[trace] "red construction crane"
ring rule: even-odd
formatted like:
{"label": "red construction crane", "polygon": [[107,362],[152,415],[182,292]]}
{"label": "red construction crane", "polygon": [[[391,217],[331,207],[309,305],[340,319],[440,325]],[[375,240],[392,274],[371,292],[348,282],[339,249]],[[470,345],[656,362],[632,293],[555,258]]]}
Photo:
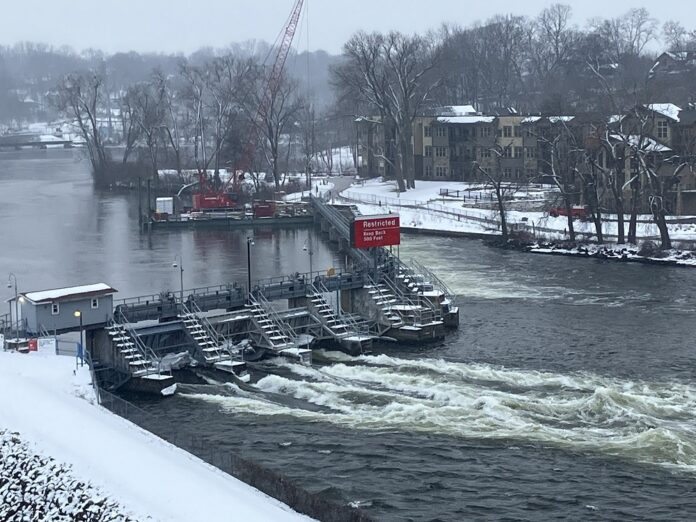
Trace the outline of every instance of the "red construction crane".
{"label": "red construction crane", "polygon": [[209,210],[233,208],[237,206],[240,183],[245,173],[250,168],[258,142],[261,138],[260,133],[261,124],[267,117],[272,101],[280,86],[286,60],[293,41],[304,2],[304,0],[296,0],[275,58],[274,64],[267,82],[246,142],[242,154],[241,160],[231,174],[230,178],[221,188],[216,190],[208,181],[206,173],[199,171],[199,191],[193,194],[193,207],[197,210]]}

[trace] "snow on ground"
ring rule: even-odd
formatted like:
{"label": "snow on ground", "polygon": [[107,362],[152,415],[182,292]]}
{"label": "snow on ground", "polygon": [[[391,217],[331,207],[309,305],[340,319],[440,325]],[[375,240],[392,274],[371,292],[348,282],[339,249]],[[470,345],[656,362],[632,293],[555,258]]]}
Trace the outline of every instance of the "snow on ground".
{"label": "snow on ground", "polygon": [[238,520],[263,521],[310,520],[281,503],[100,407],[96,403],[87,366],[76,368],[75,358],[57,356],[52,353],[35,352],[25,355],[12,352],[0,352],[0,429],[18,433],[22,441],[27,443],[38,452],[70,466],[75,477],[92,485],[103,495],[117,502],[137,520],[194,521]]}
{"label": "snow on ground", "polygon": [[[498,212],[489,208],[478,208],[474,205],[491,201],[491,190],[481,185],[459,182],[417,181],[415,189],[399,194],[394,181],[377,180],[363,181],[340,194],[350,202],[355,203],[362,214],[380,214],[388,212],[397,212],[401,215],[402,227],[436,231],[454,231],[484,234],[498,234],[500,230]],[[568,222],[565,216],[551,217],[547,212],[508,210],[507,215],[508,223],[541,238],[559,240],[567,238]],[[552,187],[535,185],[530,190],[523,189],[514,194],[517,202],[541,202],[555,191]],[[668,224],[672,240],[696,241],[696,224]],[[637,228],[639,239],[659,239],[659,231],[649,215],[641,215]],[[579,239],[589,239],[595,235],[594,223],[575,219],[574,227]],[[618,234],[618,226],[615,215],[607,215],[602,228],[609,241]],[[442,197],[441,192],[444,188],[452,192],[460,191],[460,197]]]}
{"label": "snow on ground", "polygon": [[286,201],[300,201],[302,197],[310,196],[310,193],[315,196],[323,196],[333,190],[335,185],[324,178],[312,180],[312,190],[310,191],[306,190],[289,194],[282,198]]}
{"label": "snow on ground", "polygon": [[70,467],[37,453],[24,442],[18,434],[0,430],[0,520],[43,520],[58,521],[91,520],[103,522],[129,522],[134,519],[126,515],[122,506],[107,498],[94,488],[74,477]]}
{"label": "snow on ground", "polygon": [[341,174],[348,170],[355,171],[355,163],[352,149],[347,145],[342,147],[337,147],[324,151],[319,151],[312,159],[312,169],[317,173],[323,173],[329,175]]}

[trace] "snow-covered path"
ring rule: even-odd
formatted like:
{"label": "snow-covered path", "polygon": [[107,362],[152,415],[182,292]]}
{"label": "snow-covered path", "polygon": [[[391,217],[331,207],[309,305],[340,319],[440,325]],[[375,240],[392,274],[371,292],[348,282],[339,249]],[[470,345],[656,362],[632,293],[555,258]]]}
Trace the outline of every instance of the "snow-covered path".
{"label": "snow-covered path", "polygon": [[72,466],[75,476],[90,483],[112,499],[117,501],[140,520],[183,521],[216,521],[220,520],[275,521],[311,520],[268,496],[94,404],[94,397],[87,366],[75,369],[75,359],[42,353],[20,354],[0,351],[0,427],[20,433],[23,440],[35,446],[39,452]]}

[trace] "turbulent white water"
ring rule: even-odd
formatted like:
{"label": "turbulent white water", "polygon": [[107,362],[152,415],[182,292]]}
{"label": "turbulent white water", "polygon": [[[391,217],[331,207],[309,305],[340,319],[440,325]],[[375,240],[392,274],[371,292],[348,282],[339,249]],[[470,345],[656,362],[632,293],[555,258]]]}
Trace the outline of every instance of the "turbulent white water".
{"label": "turbulent white water", "polygon": [[[577,451],[602,453],[692,473],[696,471],[696,387],[679,383],[655,383],[624,380],[583,373],[565,375],[547,372],[509,369],[482,364],[456,363],[432,359],[410,360],[383,355],[353,357],[331,352],[326,355],[336,361],[332,365],[316,368],[281,362],[296,378],[269,375],[256,384],[261,393],[241,392],[233,396],[193,394],[187,396],[218,403],[224,411],[252,413],[258,415],[290,415],[309,421],[329,422],[356,430],[398,430],[473,439],[503,440],[554,445]],[[327,408],[324,412],[285,406],[271,394],[279,394]]]}

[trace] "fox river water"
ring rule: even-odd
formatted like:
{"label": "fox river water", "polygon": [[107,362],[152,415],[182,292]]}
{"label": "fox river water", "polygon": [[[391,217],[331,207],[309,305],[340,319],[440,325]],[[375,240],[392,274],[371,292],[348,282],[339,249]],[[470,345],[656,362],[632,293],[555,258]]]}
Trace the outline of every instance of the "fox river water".
{"label": "fox river water", "polygon": [[[437,346],[389,346],[361,358],[323,351],[313,367],[278,361],[265,362],[253,371],[254,388],[244,391],[230,384],[180,385],[178,395],[162,402],[138,401],[141,407],[162,412],[168,427],[191,426],[212,446],[236,452],[283,473],[311,491],[324,491],[336,501],[360,506],[378,520],[693,520],[696,516],[696,358],[693,317],[696,312],[696,270],[539,256],[495,249],[475,240],[405,235],[399,252],[402,258],[415,258],[438,273],[458,295],[462,327]],[[178,289],[179,271],[171,267],[175,256],[182,255],[186,288],[246,279],[246,235],[254,233],[253,277],[263,277],[308,270],[308,255],[302,248],[309,230],[241,231],[185,230],[138,234],[136,195],[94,192],[86,163],[69,151],[0,153],[0,278],[15,272],[21,291],[103,281],[117,288],[121,297]],[[315,236],[314,268],[341,267],[341,257]],[[11,297],[2,284],[0,299]]]}

